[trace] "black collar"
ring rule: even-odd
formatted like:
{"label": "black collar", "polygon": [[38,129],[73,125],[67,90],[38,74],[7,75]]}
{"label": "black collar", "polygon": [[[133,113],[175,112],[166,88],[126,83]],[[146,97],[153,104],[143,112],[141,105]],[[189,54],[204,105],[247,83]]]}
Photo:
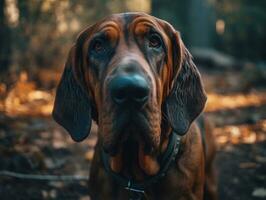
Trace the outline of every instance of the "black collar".
{"label": "black collar", "polygon": [[139,200],[145,197],[145,188],[156,182],[160,179],[165,176],[172,162],[174,161],[179,150],[180,144],[181,136],[180,136],[174,132],[172,132],[169,139],[169,143],[167,147],[166,151],[162,156],[162,158],[160,162],[160,166],[161,166],[160,170],[156,175],[148,177],[148,178],[141,182],[136,182],[125,177],[112,171],[109,165],[109,156],[103,149],[102,152],[102,158],[106,172],[120,185],[124,188],[129,191],[131,198],[129,199]]}

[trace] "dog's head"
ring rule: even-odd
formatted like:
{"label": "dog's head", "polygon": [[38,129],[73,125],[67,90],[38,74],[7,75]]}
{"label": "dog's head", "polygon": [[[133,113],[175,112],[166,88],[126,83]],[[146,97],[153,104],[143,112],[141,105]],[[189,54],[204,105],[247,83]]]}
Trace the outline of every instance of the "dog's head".
{"label": "dog's head", "polygon": [[136,161],[139,168],[144,174],[151,175],[155,174],[160,169],[157,160],[157,155],[164,150],[167,145],[167,139],[172,129],[178,134],[183,135],[187,132],[192,122],[200,113],[203,109],[206,101],[206,96],[202,86],[201,79],[188,51],[185,47],[178,32],[168,23],[164,21],[143,13],[127,13],[113,15],[89,27],[79,35],[75,44],[70,51],[61,80],[58,86],[53,114],[55,120],[67,130],[75,141],[80,141],[86,138],[90,131],[92,118],[98,123],[100,140],[105,151],[111,155],[111,168],[117,172]]}

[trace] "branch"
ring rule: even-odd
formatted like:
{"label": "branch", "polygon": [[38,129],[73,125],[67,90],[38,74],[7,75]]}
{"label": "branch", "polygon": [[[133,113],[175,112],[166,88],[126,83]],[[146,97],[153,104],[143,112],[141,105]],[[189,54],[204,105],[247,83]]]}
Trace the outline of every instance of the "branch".
{"label": "branch", "polygon": [[49,181],[88,181],[89,177],[88,176],[76,175],[46,175],[28,174],[18,173],[10,171],[0,171],[0,176],[4,176],[9,177],[21,179],[32,180]]}

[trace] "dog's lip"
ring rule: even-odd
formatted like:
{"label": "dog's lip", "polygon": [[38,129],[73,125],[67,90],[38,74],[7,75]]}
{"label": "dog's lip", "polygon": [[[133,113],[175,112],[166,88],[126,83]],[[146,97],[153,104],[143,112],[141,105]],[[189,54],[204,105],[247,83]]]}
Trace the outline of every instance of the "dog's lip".
{"label": "dog's lip", "polygon": [[[138,157],[136,161],[136,164],[146,175],[151,176],[152,176],[158,173],[160,169],[160,166],[157,160],[156,156],[153,155],[149,153],[145,153],[144,148],[145,150],[145,145],[142,143],[141,143],[137,146],[139,147],[135,150],[139,151],[137,153]],[[124,150],[120,151],[115,155],[111,156],[109,162],[111,170],[115,172],[116,173],[121,173],[123,169],[124,169],[129,166],[125,166],[126,164],[124,159],[123,161],[123,151]]]}
{"label": "dog's lip", "polygon": [[154,175],[158,173],[160,169],[160,166],[157,160],[156,156],[153,156],[155,155],[145,153],[145,146],[142,144],[139,145],[138,154],[138,160],[140,168],[145,172],[145,174],[149,175],[150,176]]}

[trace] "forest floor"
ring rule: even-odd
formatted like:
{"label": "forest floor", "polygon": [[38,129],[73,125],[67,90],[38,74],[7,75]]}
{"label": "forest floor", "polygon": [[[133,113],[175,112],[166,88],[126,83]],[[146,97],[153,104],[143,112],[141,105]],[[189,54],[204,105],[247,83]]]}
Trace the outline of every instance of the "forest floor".
{"label": "forest floor", "polygon": [[[7,200],[52,199],[65,200],[70,199],[86,200],[90,199],[87,193],[86,178],[89,174],[90,165],[93,155],[93,148],[97,140],[97,127],[93,124],[92,133],[84,142],[78,143],[73,142],[67,133],[58,125],[54,122],[50,115],[53,103],[54,89],[46,90],[36,87],[36,83],[27,80],[27,75],[24,73],[13,87],[7,91],[4,84],[0,84],[0,199]],[[204,68],[200,68],[208,95],[208,104],[206,108],[206,113],[216,126],[214,133],[218,147],[215,165],[217,172],[220,199],[233,200],[258,200],[266,198],[266,84],[260,82],[256,77],[252,77],[254,73],[251,69],[247,69],[239,71],[230,69],[216,70]],[[79,175],[83,180],[62,181],[58,179],[62,175]],[[15,178],[5,171],[13,172],[21,178]],[[38,177],[31,179],[33,175],[43,175]],[[49,180],[38,180],[42,178]],[[47,175],[56,175],[51,177]]]}

